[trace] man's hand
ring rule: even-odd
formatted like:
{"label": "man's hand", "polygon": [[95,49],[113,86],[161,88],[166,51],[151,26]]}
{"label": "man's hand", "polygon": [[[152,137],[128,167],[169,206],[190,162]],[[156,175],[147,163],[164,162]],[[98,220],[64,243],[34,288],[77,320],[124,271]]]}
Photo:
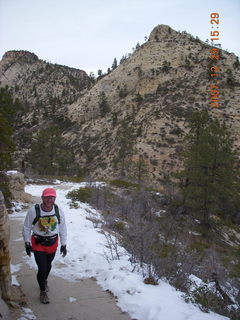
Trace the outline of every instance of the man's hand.
{"label": "man's hand", "polygon": [[65,257],[67,253],[66,245],[62,245],[60,249],[60,253],[62,254],[62,257]]}
{"label": "man's hand", "polygon": [[28,256],[32,256],[31,255],[32,250],[33,252],[31,244],[28,242],[26,242],[25,245],[25,249]]}

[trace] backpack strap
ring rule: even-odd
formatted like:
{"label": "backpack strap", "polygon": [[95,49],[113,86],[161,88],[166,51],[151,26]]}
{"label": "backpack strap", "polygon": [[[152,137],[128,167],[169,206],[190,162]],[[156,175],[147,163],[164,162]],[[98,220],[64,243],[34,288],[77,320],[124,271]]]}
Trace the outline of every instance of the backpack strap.
{"label": "backpack strap", "polygon": [[40,208],[39,204],[35,204],[35,207],[36,215],[32,223],[32,225],[35,225],[39,219],[40,217]]}
{"label": "backpack strap", "polygon": [[60,224],[61,220],[60,218],[59,209],[58,205],[54,204],[55,213],[57,217],[58,221],[58,224]]}
{"label": "backpack strap", "polygon": [[[35,204],[35,207],[36,215],[32,223],[32,225],[35,225],[39,219],[40,217],[40,208],[39,204]],[[54,206],[55,214],[58,220],[58,224],[60,224],[61,220],[60,217],[59,208],[55,203]]]}

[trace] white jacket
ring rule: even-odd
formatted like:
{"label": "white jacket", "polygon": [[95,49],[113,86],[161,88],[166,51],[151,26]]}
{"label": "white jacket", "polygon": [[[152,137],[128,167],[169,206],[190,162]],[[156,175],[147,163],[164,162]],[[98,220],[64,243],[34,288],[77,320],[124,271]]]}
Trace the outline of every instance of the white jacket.
{"label": "white jacket", "polygon": [[67,235],[67,230],[66,228],[65,217],[63,212],[59,207],[60,223],[59,225],[57,217],[55,214],[54,206],[50,212],[43,211],[40,204],[40,217],[36,224],[32,225],[33,222],[36,216],[36,211],[34,206],[28,211],[24,222],[23,229],[23,234],[24,242],[31,242],[31,237],[32,233],[42,236],[46,237],[51,236],[58,234],[60,235],[60,241],[61,245],[66,245]]}

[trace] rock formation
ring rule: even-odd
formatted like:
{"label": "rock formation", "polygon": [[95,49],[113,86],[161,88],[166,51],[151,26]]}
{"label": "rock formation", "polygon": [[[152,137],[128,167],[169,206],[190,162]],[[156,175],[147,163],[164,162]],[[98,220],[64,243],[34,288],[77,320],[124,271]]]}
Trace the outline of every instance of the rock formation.
{"label": "rock formation", "polygon": [[10,236],[10,231],[8,219],[8,215],[4,202],[4,198],[2,193],[0,190],[0,290],[1,296],[5,301],[9,301],[11,298],[11,282],[10,261],[9,242]]}
{"label": "rock formation", "polygon": [[33,196],[25,192],[24,187],[25,189],[26,182],[25,184],[24,174],[16,171],[7,171],[6,173],[8,182],[8,186],[10,191],[12,195],[12,198],[13,200],[25,203],[32,203],[33,201]]}
{"label": "rock formation", "polygon": [[[158,25],[151,33],[148,40],[119,64],[119,66],[93,83],[84,71],[74,69],[44,62],[31,53],[19,51],[7,52],[0,63],[0,86],[8,85],[14,96],[23,102],[25,110],[19,114],[16,139],[18,148],[16,154],[16,164],[19,169],[21,162],[26,160],[26,155],[30,148],[32,139],[40,129],[56,124],[61,128],[63,137],[67,145],[71,147],[75,154],[75,163],[89,171],[95,179],[110,179],[123,174],[123,162],[134,164],[142,156],[148,169],[150,181],[157,186],[161,185],[164,178],[180,167],[179,152],[182,147],[184,133],[187,131],[187,119],[194,110],[209,109],[212,115],[224,121],[232,133],[236,149],[240,152],[240,70],[238,57],[221,49],[219,62],[220,70],[219,76],[220,108],[209,108],[210,92],[210,45],[184,32],[178,32],[165,25]],[[123,143],[128,140],[128,144],[125,148],[126,159],[121,158]],[[125,174],[131,173],[129,168]]]}

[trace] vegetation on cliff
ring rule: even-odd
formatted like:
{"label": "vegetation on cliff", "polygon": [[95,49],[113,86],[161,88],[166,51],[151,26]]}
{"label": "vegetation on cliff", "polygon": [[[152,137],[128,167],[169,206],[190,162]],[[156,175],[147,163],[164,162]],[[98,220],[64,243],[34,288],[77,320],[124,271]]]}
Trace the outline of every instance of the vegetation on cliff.
{"label": "vegetation on cliff", "polygon": [[240,209],[240,192],[239,183],[240,173],[237,164],[237,156],[233,148],[233,142],[229,132],[224,124],[220,124],[219,120],[210,118],[209,114],[206,110],[201,112],[194,112],[189,122],[189,132],[185,138],[185,148],[182,153],[184,169],[179,175],[181,179],[181,189],[183,193],[184,205],[193,213],[195,212],[203,224],[210,227],[212,223],[211,216],[215,215],[221,218],[237,221]]}
{"label": "vegetation on cliff", "polygon": [[12,164],[12,158],[15,147],[13,136],[14,128],[15,116],[17,112],[20,108],[20,104],[18,100],[14,100],[11,95],[7,87],[3,88],[0,88],[0,134],[1,138],[0,143],[0,170],[10,169]]}
{"label": "vegetation on cliff", "polygon": [[[178,182],[166,181],[163,192],[159,193],[147,186],[145,178],[147,171],[141,158],[137,169],[138,184],[129,181],[113,180],[104,186],[96,186],[90,183],[87,187],[69,192],[68,197],[72,200],[72,204],[75,208],[79,206],[78,201],[88,202],[102,212],[104,220],[104,229],[109,229],[118,238],[117,243],[111,236],[107,236],[108,243],[111,248],[113,256],[118,257],[118,244],[123,245],[128,251],[134,269],[138,264],[143,270],[146,283],[156,284],[159,278],[166,279],[179,290],[185,293],[185,299],[199,305],[202,310],[208,312],[213,311],[237,320],[240,307],[240,293],[239,288],[240,282],[239,235],[239,214],[240,210],[239,193],[239,174],[231,137],[227,128],[216,119],[211,119],[207,111],[193,113],[189,120],[189,130],[184,139],[184,148],[181,154],[183,162],[183,169],[177,176]],[[196,282],[197,277],[203,281],[200,285]]]}

